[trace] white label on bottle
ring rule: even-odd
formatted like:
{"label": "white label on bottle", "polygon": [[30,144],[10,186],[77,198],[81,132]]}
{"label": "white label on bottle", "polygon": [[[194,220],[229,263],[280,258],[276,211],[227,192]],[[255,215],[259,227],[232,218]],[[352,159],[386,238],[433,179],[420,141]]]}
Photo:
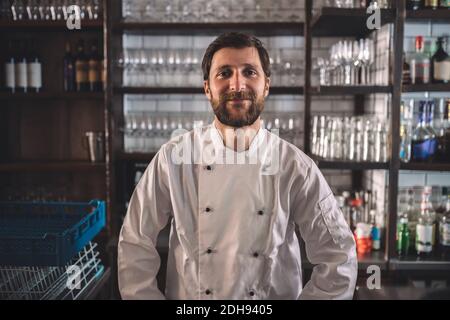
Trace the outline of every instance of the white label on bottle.
{"label": "white label on bottle", "polygon": [[25,88],[26,88],[28,83],[27,76],[27,64],[24,60],[23,62],[20,62],[15,65],[15,73],[16,87]]}
{"label": "white label on bottle", "polygon": [[31,62],[33,63],[28,63],[28,70],[29,87],[34,88],[41,88],[42,86],[42,76],[41,63],[37,62]]}
{"label": "white label on bottle", "polygon": [[5,83],[7,88],[14,88],[15,86],[15,67],[13,62],[9,62],[5,63],[5,73],[6,79]]}
{"label": "white label on bottle", "polygon": [[433,236],[433,226],[429,225],[424,225],[418,224],[416,227],[416,250],[419,252],[431,252],[432,250]]}
{"label": "white label on bottle", "polygon": [[441,223],[440,231],[441,235],[441,244],[446,246],[450,246],[450,223]]}
{"label": "white label on bottle", "polygon": [[437,80],[445,81],[449,81],[450,79],[450,60],[446,58],[446,60],[439,62],[434,61],[434,78]]}

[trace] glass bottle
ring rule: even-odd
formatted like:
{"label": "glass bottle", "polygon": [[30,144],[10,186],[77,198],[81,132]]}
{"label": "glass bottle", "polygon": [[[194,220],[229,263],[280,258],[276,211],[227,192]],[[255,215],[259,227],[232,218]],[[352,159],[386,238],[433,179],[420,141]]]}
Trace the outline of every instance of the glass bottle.
{"label": "glass bottle", "polygon": [[405,162],[409,162],[411,159],[411,147],[412,125],[410,107],[414,102],[414,100],[411,100],[411,104],[409,105],[404,101],[401,102],[400,109],[401,122],[400,123],[400,146],[399,155],[400,161]]}
{"label": "glass bottle", "polygon": [[426,113],[427,101],[419,101],[419,117],[417,125],[413,131],[412,136],[412,160],[417,162],[421,162],[426,161],[430,159],[430,150],[432,150],[435,143],[432,136],[427,128],[426,121]]}
{"label": "glass bottle", "polygon": [[407,215],[408,224],[409,236],[410,240],[409,244],[409,248],[412,249],[414,248],[415,244],[416,229],[420,212],[416,208],[415,206],[414,191],[413,189],[408,189],[407,192],[407,206],[405,212],[406,217]]}
{"label": "glass bottle", "polygon": [[75,77],[76,85],[76,91],[83,92],[89,91],[88,70],[88,61],[84,49],[84,44],[83,40],[79,40],[77,47],[77,55],[75,61],[75,65],[76,73]]}
{"label": "glass bottle", "polygon": [[424,3],[425,8],[432,9],[437,9],[439,6],[439,0],[425,0]]}
{"label": "glass bottle", "polygon": [[413,84],[426,84],[430,82],[430,60],[428,56],[424,51],[424,41],[423,36],[417,36],[415,40],[415,45],[416,51],[413,55],[410,61],[411,75],[411,79]]}
{"label": "glass bottle", "polygon": [[429,200],[431,193],[431,187],[425,186],[422,195],[421,210],[420,214],[416,228],[416,250],[419,255],[427,255],[433,251],[433,247],[435,243],[435,213]]}
{"label": "glass bottle", "polygon": [[65,54],[63,58],[63,75],[64,91],[69,92],[75,91],[75,62],[71,52],[71,47],[69,42],[66,42],[65,47]]}
{"label": "glass bottle", "polygon": [[444,48],[446,43],[444,37],[438,37],[436,44],[437,44],[437,49],[431,59],[431,65],[430,63],[432,82],[435,83],[448,83],[450,80],[450,60],[448,55]]}
{"label": "glass bottle", "polygon": [[408,0],[407,3],[407,8],[410,9],[415,10],[422,9],[423,7],[423,5],[422,0]]}
{"label": "glass bottle", "polygon": [[450,161],[450,98],[446,99],[445,103],[444,114],[444,142],[445,145],[444,150],[444,155],[443,160],[446,161]]}
{"label": "glass bottle", "polygon": [[408,255],[410,243],[410,235],[408,225],[408,218],[407,214],[405,214],[400,217],[398,225],[397,236],[397,251],[399,256],[404,256]]}
{"label": "glass bottle", "polygon": [[428,100],[426,104],[426,128],[430,134],[431,140],[428,146],[429,148],[428,152],[429,156],[429,160],[431,161],[435,159],[438,147],[437,135],[435,130],[434,127],[434,119],[435,101],[433,100]]}
{"label": "glass bottle", "polygon": [[450,249],[450,193],[447,197],[446,207],[446,211],[445,212],[442,216],[439,222],[439,231],[440,237],[439,241],[440,245],[446,249]]}
{"label": "glass bottle", "polygon": [[410,66],[407,61],[405,53],[403,53],[403,59],[402,78],[402,83],[405,84],[411,84],[411,75]]}

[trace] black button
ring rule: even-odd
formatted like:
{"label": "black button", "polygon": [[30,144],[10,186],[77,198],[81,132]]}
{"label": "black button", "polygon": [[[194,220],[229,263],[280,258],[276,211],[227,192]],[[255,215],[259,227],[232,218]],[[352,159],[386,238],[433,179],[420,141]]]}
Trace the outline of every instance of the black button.
{"label": "black button", "polygon": [[207,164],[206,169],[210,171],[212,170],[212,167],[209,165],[208,166]]}
{"label": "black button", "polygon": [[205,292],[206,295],[210,295],[211,293],[211,292],[208,288]]}
{"label": "black button", "polygon": [[211,210],[211,208],[207,207],[206,207],[205,211],[208,212],[212,211]]}
{"label": "black button", "polygon": [[254,252],[253,255],[256,259],[259,255],[258,252]]}
{"label": "black button", "polygon": [[264,211],[263,210],[259,210],[258,213],[258,215],[263,215],[264,213]]}
{"label": "black button", "polygon": [[250,296],[254,296],[255,294],[255,292],[254,291],[250,291],[249,294]]}
{"label": "black button", "polygon": [[210,248],[208,248],[206,252],[209,254],[213,253],[212,252],[212,249]]}

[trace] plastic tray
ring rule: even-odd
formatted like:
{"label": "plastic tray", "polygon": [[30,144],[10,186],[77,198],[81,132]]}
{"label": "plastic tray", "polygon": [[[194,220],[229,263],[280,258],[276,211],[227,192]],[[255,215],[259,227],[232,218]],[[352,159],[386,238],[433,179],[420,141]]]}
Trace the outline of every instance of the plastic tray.
{"label": "plastic tray", "polygon": [[105,225],[105,202],[94,200],[88,203],[48,202],[0,202],[0,265],[7,266],[63,266],[81,250],[91,240],[96,236]]}

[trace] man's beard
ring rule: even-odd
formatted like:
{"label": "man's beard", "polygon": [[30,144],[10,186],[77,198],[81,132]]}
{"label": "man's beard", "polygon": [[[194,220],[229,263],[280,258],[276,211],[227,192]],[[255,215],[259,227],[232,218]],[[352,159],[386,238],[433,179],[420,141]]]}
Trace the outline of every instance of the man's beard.
{"label": "man's beard", "polygon": [[[218,101],[212,100],[211,105],[212,103],[213,110],[216,116],[220,122],[228,126],[239,128],[251,125],[257,120],[264,108],[264,98],[258,100],[254,92],[250,91],[243,91],[241,92],[233,92],[221,94]],[[241,100],[243,101],[231,107],[234,108],[246,108],[242,105],[248,100],[250,101],[250,105],[243,115],[236,117],[228,110],[227,106],[227,102],[235,99]],[[239,106],[237,105],[242,104]]]}

